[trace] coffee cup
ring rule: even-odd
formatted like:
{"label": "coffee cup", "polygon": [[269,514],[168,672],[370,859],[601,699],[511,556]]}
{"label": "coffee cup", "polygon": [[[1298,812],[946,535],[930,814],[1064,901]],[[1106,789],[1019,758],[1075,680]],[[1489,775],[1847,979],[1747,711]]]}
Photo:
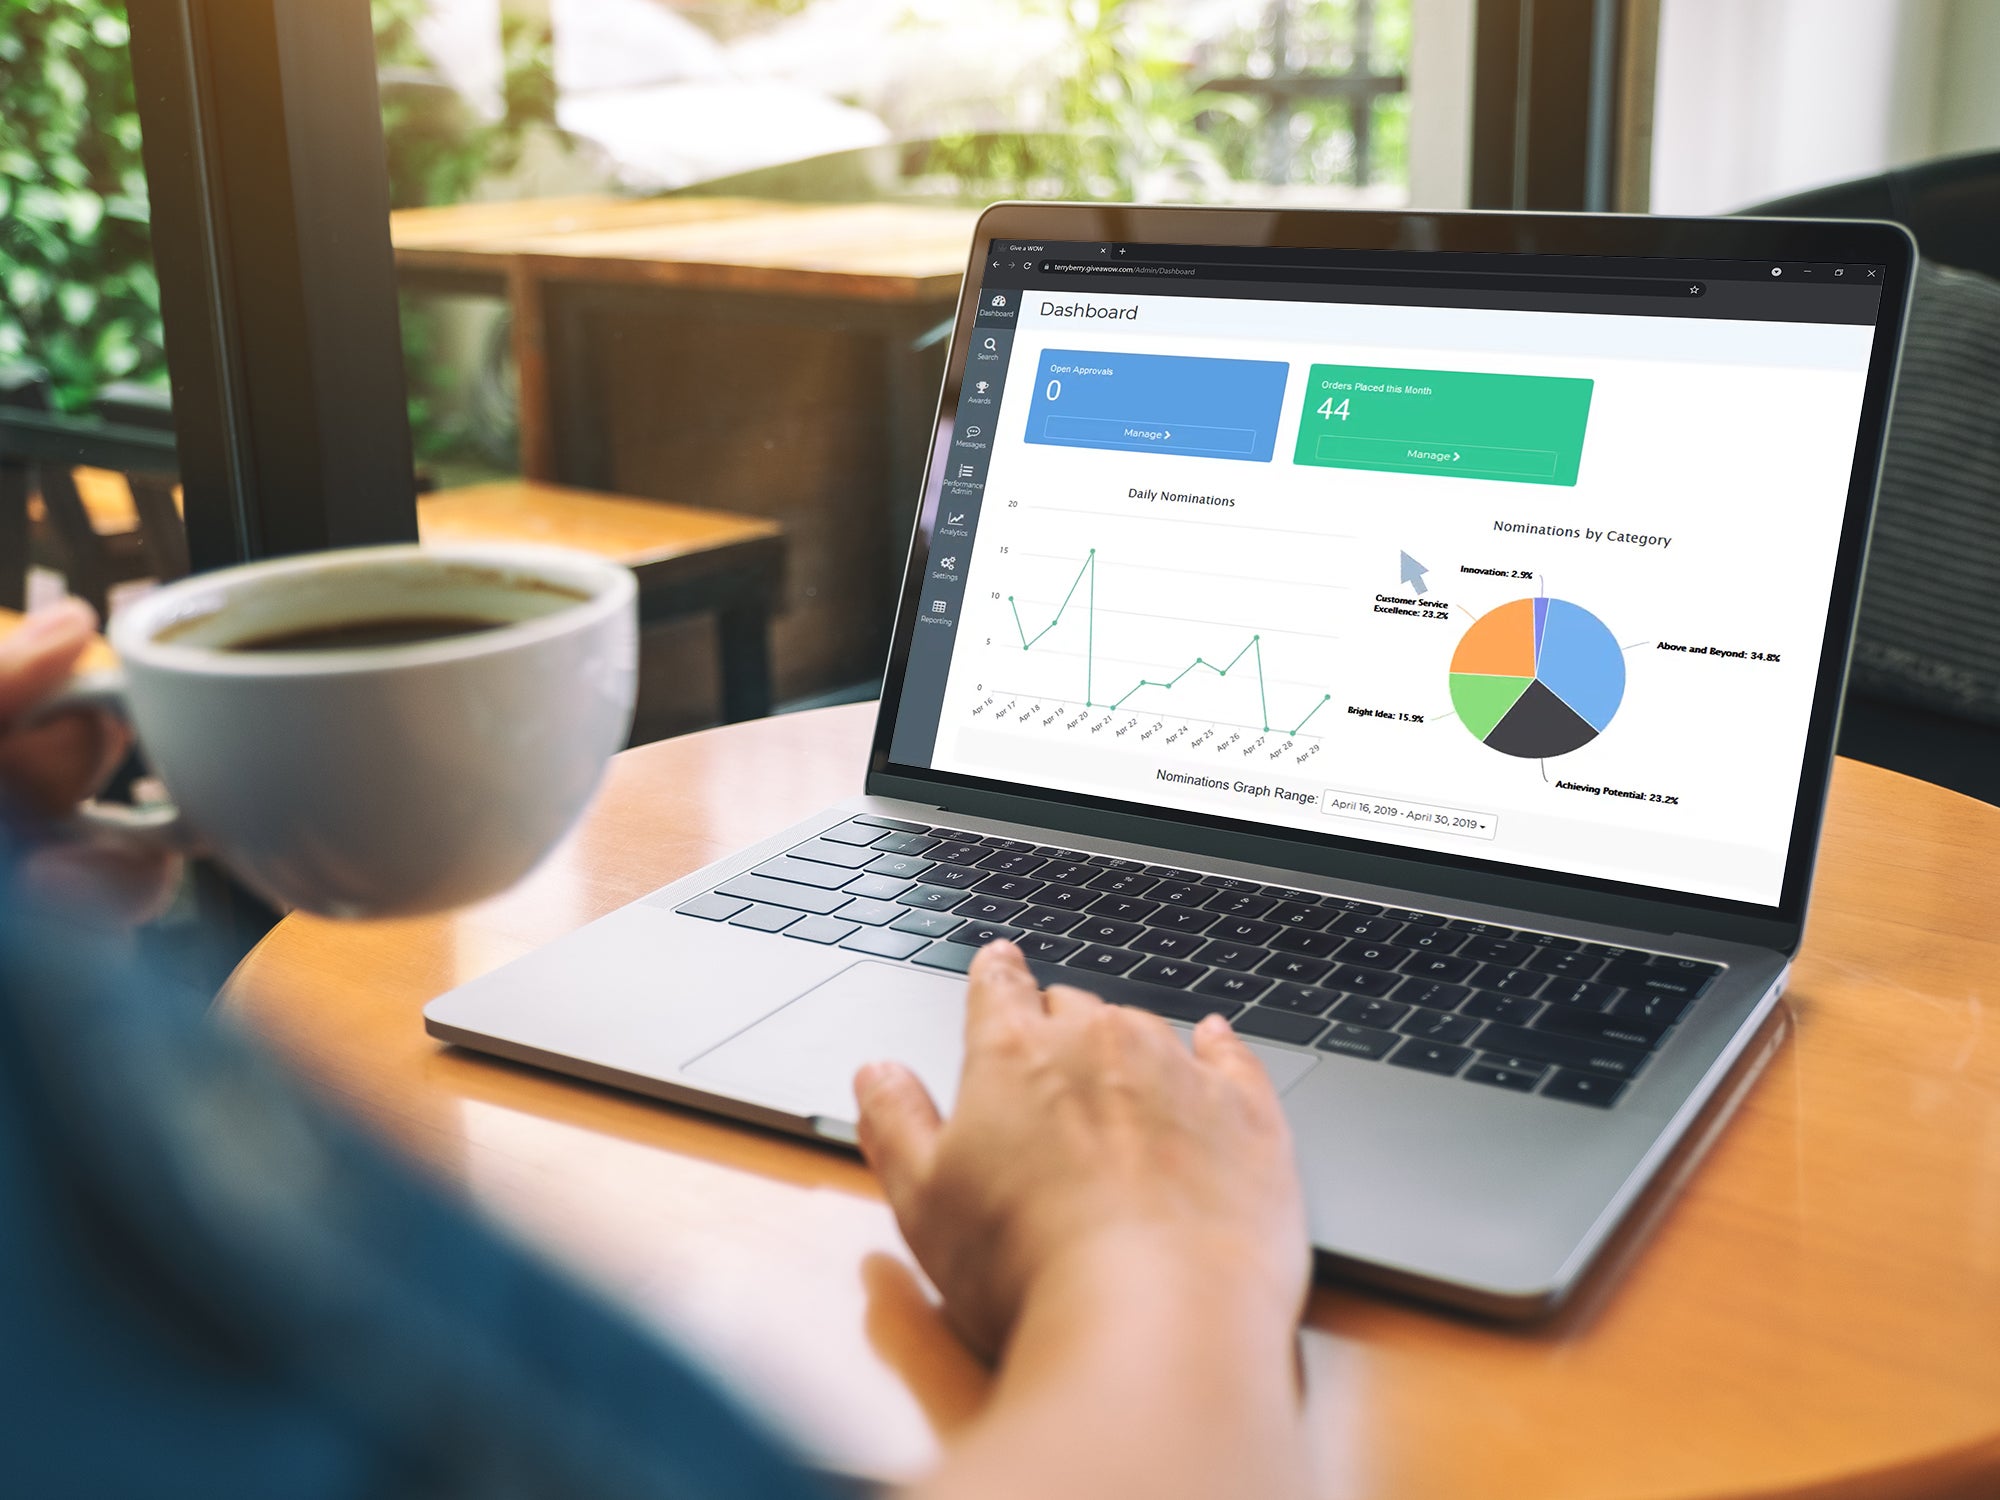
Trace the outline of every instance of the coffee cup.
{"label": "coffee cup", "polygon": [[107,708],[127,719],[171,802],[136,808],[89,802],[74,817],[79,833],[210,852],[274,905],[344,918],[418,914],[463,904],[505,889],[532,868],[574,823],[628,733],[637,681],[636,581],[625,567],[555,548],[408,545],[309,554],[201,574],[158,589],[120,611],[107,631],[120,667],[77,679],[36,712],[39,719],[82,706]]}

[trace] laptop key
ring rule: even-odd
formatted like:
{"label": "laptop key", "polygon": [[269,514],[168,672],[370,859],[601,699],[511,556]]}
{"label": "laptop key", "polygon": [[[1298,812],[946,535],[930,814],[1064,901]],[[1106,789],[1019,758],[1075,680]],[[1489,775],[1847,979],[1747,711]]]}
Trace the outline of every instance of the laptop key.
{"label": "laptop key", "polygon": [[1260,894],[1271,896],[1283,902],[1313,906],[1318,906],[1322,899],[1321,893],[1301,889],[1270,885],[1260,887]]}
{"label": "laptop key", "polygon": [[841,888],[844,894],[878,900],[892,901],[912,888],[912,882],[883,876],[864,874],[853,879]]}
{"label": "laptop key", "polygon": [[1131,972],[1135,980],[1158,984],[1172,988],[1187,988],[1211,972],[1206,967],[1171,958],[1155,957],[1146,960]]}
{"label": "laptop key", "polygon": [[977,867],[978,861],[985,857],[987,852],[982,846],[974,844],[946,843],[934,849],[927,856],[938,863],[958,867]]}
{"label": "laptop key", "polygon": [[980,892],[1010,899],[1025,901],[1033,900],[1043,888],[1042,882],[1011,874],[992,874],[981,879],[976,888]]}
{"label": "laptop key", "polygon": [[1204,939],[1197,934],[1158,928],[1148,928],[1130,941],[1130,947],[1147,954],[1170,958],[1186,958],[1204,945]]}
{"label": "laptop key", "polygon": [[1477,987],[1494,990],[1506,994],[1533,996],[1548,982],[1548,976],[1531,970],[1515,969],[1490,964],[1483,966],[1471,980]]}
{"label": "laptop key", "polygon": [[787,858],[802,859],[853,870],[863,867],[879,856],[876,852],[823,839],[815,839],[799,845],[787,851]]}
{"label": "laptop key", "polygon": [[1568,978],[1587,980],[1594,978],[1605,966],[1605,959],[1580,951],[1540,949],[1530,958],[1526,966],[1541,972]]}
{"label": "laptop key", "polygon": [[830,916],[811,915],[802,918],[783,929],[786,936],[822,944],[837,943],[861,930],[858,924]]}
{"label": "laptop key", "polygon": [[1456,983],[1464,982],[1480,967],[1472,960],[1447,954],[1420,952],[1402,963],[1401,972],[1420,978]]}
{"label": "laptop key", "polygon": [[1285,928],[1279,931],[1270,940],[1270,946],[1278,951],[1307,956],[1322,957],[1333,954],[1345,945],[1348,939],[1336,933]]}
{"label": "laptop key", "polygon": [[1067,967],[1114,975],[1124,974],[1140,962],[1140,955],[1126,950],[1090,944],[1063,962]]}
{"label": "laptop key", "polygon": [[997,874],[1026,874],[1038,870],[1046,862],[1036,857],[1030,852],[1001,850],[987,853],[978,862],[978,867],[986,871]]}
{"label": "laptop key", "polygon": [[1615,1044],[1596,1042],[1549,1031],[1489,1022],[1475,1039],[1482,1051],[1509,1053],[1565,1068],[1617,1078],[1634,1076],[1651,1054]]}
{"label": "laptop key", "polygon": [[1252,971],[1271,956],[1271,951],[1261,947],[1222,940],[1214,940],[1194,955],[1199,961],[1211,966],[1241,971]]}
{"label": "laptop key", "polygon": [[1321,897],[1321,904],[1335,910],[1364,915],[1379,914],[1385,909],[1380,905],[1352,898],[1329,895]]}
{"label": "laptop key", "polygon": [[731,878],[718,888],[718,893],[768,905],[788,907],[795,911],[826,914],[836,910],[852,897],[845,891],[832,891],[752,874],[746,874]]}
{"label": "laptop key", "polygon": [[1144,874],[1165,880],[1192,885],[1198,883],[1201,877],[1199,872],[1173,867],[1154,865],[1148,865],[1142,868]]}
{"label": "laptop key", "polygon": [[1445,926],[1448,919],[1441,915],[1405,908],[1389,907],[1384,910],[1384,915],[1399,922],[1438,926]]}
{"label": "laptop key", "polygon": [[918,885],[897,898],[898,904],[934,911],[949,911],[970,898],[966,892],[928,885]]}
{"label": "laptop key", "polygon": [[1524,1075],[1532,1080],[1538,1080],[1551,1072],[1551,1065],[1544,1061],[1512,1054],[1482,1051],[1478,1062],[1509,1072]]}
{"label": "laptop key", "polygon": [[753,904],[729,920],[730,924],[764,932],[777,932],[801,919],[801,914],[797,911],[775,906]]}
{"label": "laptop key", "polygon": [[747,908],[751,903],[743,899],[725,896],[715,892],[710,892],[695,898],[675,909],[678,913],[713,921],[725,921]]}
{"label": "laptop key", "polygon": [[1017,942],[1025,958],[1052,963],[1058,963],[1078,949],[1082,945],[1073,939],[1029,931],[1025,933]]}
{"label": "laptop key", "polygon": [[955,913],[967,919],[1007,922],[1027,907],[1025,902],[974,893],[952,908]]}
{"label": "laptop key", "polygon": [[1389,944],[1361,939],[1353,939],[1337,952],[1341,962],[1384,970],[1398,970],[1404,961],[1412,956],[1412,950]]}
{"label": "laptop key", "polygon": [[1418,951],[1445,954],[1454,953],[1466,940],[1465,935],[1445,927],[1429,927],[1412,924],[1398,937],[1397,941]]}
{"label": "laptop key", "polygon": [[906,959],[926,946],[926,939],[918,935],[865,926],[839,945],[842,949],[890,959]]}
{"label": "laptop key", "polygon": [[967,972],[978,950],[958,943],[950,942],[935,942],[914,955],[910,961],[915,964],[963,974]]}
{"label": "laptop key", "polygon": [[1331,1012],[1335,1018],[1383,1029],[1392,1029],[1410,1013],[1411,1007],[1392,1001],[1362,996],[1348,995],[1340,1000]]}
{"label": "laptop key", "polygon": [[1044,865],[1036,874],[1036,878],[1066,886],[1085,886],[1095,872],[1093,867],[1083,863],[1057,860]]}
{"label": "laptop key", "polygon": [[1474,1055],[1469,1048],[1412,1039],[1406,1042],[1386,1060],[1392,1065],[1449,1077],[1456,1075]]}
{"label": "laptop key", "polygon": [[833,914],[842,919],[870,926],[885,926],[903,915],[906,909],[897,903],[863,898],[856,898],[846,903]]}
{"label": "laptop key", "polygon": [[1644,1019],[1663,1025],[1670,1025],[1677,1021],[1693,1001],[1686,997],[1652,993],[1641,991],[1620,991],[1608,1007],[1609,1013],[1618,1016]]}
{"label": "laptop key", "polygon": [[1637,965],[1628,960],[1613,962],[1599,978],[1605,982],[1631,990],[1695,998],[1703,993],[1720,969],[1714,966],[1670,959],[1664,964]]}
{"label": "laptop key", "polygon": [[1315,984],[1333,968],[1328,961],[1285,952],[1278,952],[1258,966],[1257,973],[1277,979],[1303,984]]}
{"label": "laptop key", "polygon": [[1106,894],[1098,896],[1089,909],[1092,913],[1124,921],[1139,923],[1159,909],[1154,903],[1121,894]]}
{"label": "laptop key", "polygon": [[1306,1046],[1324,1029],[1325,1023],[1317,1018],[1253,1005],[1233,1019],[1231,1025],[1242,1035]]}
{"label": "laptop key", "polygon": [[1265,947],[1282,929],[1275,924],[1248,918],[1225,915],[1206,931],[1214,939]]}
{"label": "laptop key", "polygon": [[1549,950],[1569,950],[1580,951],[1583,945],[1580,940],[1545,933],[1523,932],[1517,935],[1520,941],[1538,949]]}
{"label": "laptop key", "polygon": [[784,856],[780,856],[754,867],[752,874],[829,890],[843,886],[854,877],[854,870]]}
{"label": "laptop key", "polygon": [[880,874],[898,878],[912,879],[919,878],[932,867],[933,862],[915,856],[885,855],[878,858],[865,867],[868,873]]}
{"label": "laptop key", "polygon": [[1315,1044],[1318,1049],[1369,1060],[1381,1060],[1403,1040],[1391,1033],[1353,1023],[1337,1022]]}
{"label": "laptop key", "polygon": [[1243,891],[1221,891],[1206,903],[1208,909],[1235,916],[1252,919],[1261,918],[1277,904],[1273,898]]}
{"label": "laptop key", "polygon": [[1186,933],[1199,933],[1212,926],[1218,919],[1216,914],[1203,910],[1164,905],[1143,919],[1146,925]]}
{"label": "laptop key", "polygon": [[851,821],[855,823],[893,831],[916,833],[925,833],[930,831],[928,825],[876,815],[856,815]]}
{"label": "laptop key", "polygon": [[873,847],[880,852],[889,854],[922,855],[939,845],[942,841],[929,835],[904,832],[891,832],[874,841]]}
{"label": "laptop key", "polygon": [[1482,1058],[1466,1069],[1462,1076],[1467,1080],[1482,1083],[1520,1093],[1532,1092],[1540,1075],[1533,1072],[1520,1072],[1500,1066]]}
{"label": "laptop key", "polygon": [[1106,870],[1096,875],[1088,882],[1091,888],[1111,894],[1135,897],[1145,896],[1162,882],[1135,872],[1116,870]]}
{"label": "laptop key", "polygon": [[[1403,981],[1392,993],[1399,1002],[1431,1009],[1446,1011],[1458,1009],[1474,992],[1467,986],[1431,980],[1411,978]],[[1343,987],[1354,987],[1343,982]]]}
{"label": "laptop key", "polygon": [[1635,1048],[1650,1049],[1657,1046],[1666,1029],[1663,1024],[1646,1020],[1578,1011],[1560,1007],[1551,1007],[1533,1024],[1537,1029]]}
{"label": "laptop key", "polygon": [[1381,915],[1335,914],[1328,924],[1328,931],[1356,938],[1386,940],[1394,936],[1403,924]]}
{"label": "laptop key", "polygon": [[1625,1082],[1586,1072],[1560,1071],[1541,1089],[1541,1097],[1604,1108],[1610,1108],[1627,1087]]}
{"label": "laptop key", "polygon": [[1214,970],[1194,986],[1196,993],[1227,1000],[1248,1001],[1254,999],[1271,987],[1272,981],[1256,976],[1225,970]]}
{"label": "laptop key", "polygon": [[1040,905],[1068,910],[1079,911],[1086,909],[1098,899],[1098,894],[1081,887],[1051,884],[1046,886],[1036,900]]}
{"label": "laptop key", "polygon": [[1299,1014],[1315,1016],[1324,1015],[1341,997],[1337,992],[1316,986],[1286,981],[1273,983],[1273,987],[1260,999],[1260,1004]]}
{"label": "laptop key", "polygon": [[940,938],[964,924],[962,919],[946,911],[909,911],[890,925],[898,932],[930,938]]}
{"label": "laptop key", "polygon": [[923,879],[926,884],[962,890],[981,888],[984,881],[989,878],[986,872],[973,867],[937,864],[925,873]]}
{"label": "laptop key", "polygon": [[1164,881],[1146,893],[1147,898],[1163,905],[1188,908],[1199,908],[1210,893],[1198,884]]}
{"label": "laptop key", "polygon": [[1027,930],[1051,934],[1060,934],[1068,931],[1083,920],[1082,914],[1039,905],[1032,905],[1016,917],[1016,923]]}
{"label": "laptop key", "polygon": [[1460,1008],[1461,1014],[1485,1020],[1499,1021],[1516,1025],[1528,1025],[1544,1008],[1541,1001],[1489,991],[1476,991]]}
{"label": "laptop key", "polygon": [[880,829],[850,821],[835,828],[827,830],[817,836],[821,839],[858,847],[866,847],[882,834]]}
{"label": "laptop key", "polygon": [[981,837],[981,843],[1008,852],[1020,854],[1030,854],[1035,846],[1030,842],[999,835],[987,835]]}
{"label": "laptop key", "polygon": [[1292,930],[1318,932],[1336,915],[1322,907],[1282,899],[1267,913],[1265,919]]}
{"label": "laptop key", "polygon": [[1101,854],[1094,854],[1086,857],[1087,863],[1098,868],[1135,873],[1141,872],[1145,867],[1142,861]]}
{"label": "laptop key", "polygon": [[975,947],[1000,939],[1013,940],[1022,935],[1022,929],[998,922],[968,921],[948,935],[951,941]]}
{"label": "laptop key", "polygon": [[1534,954],[1535,950],[1525,943],[1497,937],[1475,937],[1467,942],[1458,952],[1463,956],[1473,958],[1483,962],[1509,967],[1519,966]]}
{"label": "laptop key", "polygon": [[1144,929],[1135,923],[1103,918],[1093,914],[1071,931],[1072,935],[1089,942],[1106,945],[1124,946],[1140,935]]}
{"label": "laptop key", "polygon": [[1538,995],[1539,999],[1587,1011],[1602,1011],[1626,992],[1617,987],[1593,980],[1581,980],[1558,977],[1552,979]]}
{"label": "laptop key", "polygon": [[1212,890],[1244,892],[1254,892],[1260,889],[1259,883],[1236,877],[1228,877],[1217,875],[1202,875],[1198,883]]}
{"label": "laptop key", "polygon": [[1461,1044],[1479,1031],[1481,1024],[1477,1018],[1465,1015],[1418,1009],[1397,1028],[1406,1035],[1414,1036],[1426,1041],[1450,1044]]}

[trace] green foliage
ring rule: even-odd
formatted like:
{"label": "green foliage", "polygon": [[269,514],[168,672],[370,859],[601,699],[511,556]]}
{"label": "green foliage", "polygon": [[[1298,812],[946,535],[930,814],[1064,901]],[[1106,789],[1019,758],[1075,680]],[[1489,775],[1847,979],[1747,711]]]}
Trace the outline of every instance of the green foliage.
{"label": "green foliage", "polygon": [[49,370],[60,407],[77,409],[109,380],[163,380],[165,361],[148,233],[148,206],[136,106],[126,52],[127,28],[123,5],[112,0],[0,0],[0,363],[32,362]]}

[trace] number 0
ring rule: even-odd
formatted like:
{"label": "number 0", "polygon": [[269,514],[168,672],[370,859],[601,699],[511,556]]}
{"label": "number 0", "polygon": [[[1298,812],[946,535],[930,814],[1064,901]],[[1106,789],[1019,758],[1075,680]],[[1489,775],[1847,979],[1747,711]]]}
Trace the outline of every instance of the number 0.
{"label": "number 0", "polygon": [[1058,399],[1061,391],[1061,383],[1059,379],[1051,379],[1048,384],[1046,392],[1046,398],[1051,401]]}

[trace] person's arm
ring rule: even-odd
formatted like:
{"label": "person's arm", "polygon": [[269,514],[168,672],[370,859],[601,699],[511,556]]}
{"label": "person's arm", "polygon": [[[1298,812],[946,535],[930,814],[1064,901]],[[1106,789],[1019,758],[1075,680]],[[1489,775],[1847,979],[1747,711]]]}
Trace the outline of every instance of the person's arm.
{"label": "person's arm", "polygon": [[1262,1066],[1222,1020],[1197,1027],[1191,1052],[1160,1019],[1061,985],[1042,993],[1013,945],[997,942],[980,953],[970,975],[965,1068],[953,1117],[943,1123],[919,1080],[900,1065],[874,1064],[857,1077],[862,1143],[916,1256],[942,1293],[946,1313],[973,1348],[998,1360],[998,1380],[988,1410],[914,1493],[929,1500],[1251,1496],[1275,1500],[1307,1493],[1307,1458],[1297,1389],[1295,1331],[1309,1276],[1309,1248],[1287,1124]]}

